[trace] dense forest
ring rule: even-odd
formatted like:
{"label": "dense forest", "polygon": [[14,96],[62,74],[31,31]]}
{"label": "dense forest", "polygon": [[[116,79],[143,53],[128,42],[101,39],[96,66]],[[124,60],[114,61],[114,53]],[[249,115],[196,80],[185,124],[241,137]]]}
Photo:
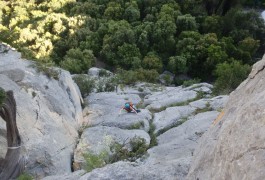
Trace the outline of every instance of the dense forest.
{"label": "dense forest", "polygon": [[[250,66],[262,57],[265,47],[265,30],[264,21],[260,16],[257,10],[263,8],[265,4],[265,0],[129,0],[20,0],[6,1],[0,0],[0,41],[8,43],[23,53],[24,57],[30,58],[43,63],[52,63],[68,70],[72,73],[84,73],[97,61],[104,62],[110,70],[116,71],[121,69],[140,79],[152,81],[164,70],[168,70],[177,76],[183,74],[189,77],[211,82],[215,82],[219,89],[225,89],[229,91],[236,87],[249,73]],[[181,83],[176,79],[176,84]]]}

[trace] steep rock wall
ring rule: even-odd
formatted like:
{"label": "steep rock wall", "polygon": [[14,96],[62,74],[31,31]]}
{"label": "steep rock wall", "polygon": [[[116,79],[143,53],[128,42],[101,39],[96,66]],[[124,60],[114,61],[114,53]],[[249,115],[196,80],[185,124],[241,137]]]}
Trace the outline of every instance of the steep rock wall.
{"label": "steep rock wall", "polygon": [[[22,144],[21,153],[26,159],[26,171],[30,172],[36,178],[40,178],[49,175],[67,173],[71,172],[71,158],[78,136],[77,130],[79,125],[83,122],[81,103],[82,99],[79,90],[73,81],[69,72],[59,69],[55,69],[57,75],[56,79],[47,77],[44,73],[37,70],[35,63],[21,58],[21,54],[3,45],[2,44],[0,49],[5,49],[0,54],[0,87],[7,91],[12,89],[17,105],[17,126],[21,136]],[[1,149],[6,148],[5,141],[0,141],[5,144],[0,144]],[[0,128],[0,134],[5,134],[5,128]],[[5,126],[4,121],[0,118],[1,127]]]}
{"label": "steep rock wall", "polygon": [[263,59],[255,64],[249,76],[231,95],[226,107],[216,120],[208,132],[204,134],[195,152],[195,157],[189,172],[187,179],[199,179],[197,180],[210,179],[222,180],[229,179],[239,180],[246,179],[264,179],[265,175],[265,163],[264,159],[265,155],[265,133],[264,129],[265,123],[265,68],[265,56]]}

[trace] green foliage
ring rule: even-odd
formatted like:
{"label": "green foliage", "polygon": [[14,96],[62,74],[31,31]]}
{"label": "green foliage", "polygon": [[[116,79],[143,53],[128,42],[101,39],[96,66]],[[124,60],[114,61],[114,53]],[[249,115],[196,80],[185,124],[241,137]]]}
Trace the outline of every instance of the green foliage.
{"label": "green foliage", "polygon": [[148,133],[151,139],[150,142],[149,148],[153,147],[158,145],[157,138],[156,134],[154,133],[156,128],[153,122],[150,122],[150,127]]}
{"label": "green foliage", "polygon": [[148,147],[144,138],[135,137],[134,138],[130,140],[128,144],[129,144],[130,149],[124,146],[127,144],[122,144],[115,142],[111,143],[110,147],[110,154],[105,150],[100,153],[101,154],[96,154],[92,152],[88,152],[82,155],[85,159],[86,163],[86,171],[89,172],[96,168],[99,168],[105,166],[103,165],[114,163],[118,161],[127,160],[132,162],[135,161],[140,158],[144,155],[146,154]]}
{"label": "green foliage", "polygon": [[187,59],[185,57],[181,56],[172,56],[174,57],[170,57],[169,60],[168,64],[168,68],[171,72],[175,74],[186,73],[188,69],[187,64]]}
{"label": "green foliage", "polygon": [[6,91],[5,93],[4,89],[0,88],[0,108],[1,106],[5,100],[6,96]]}
{"label": "green foliage", "polygon": [[29,174],[24,172],[24,173],[20,175],[17,179],[18,180],[33,180],[34,178]]}
{"label": "green foliage", "polygon": [[[199,78],[205,81],[214,81],[213,73],[217,65],[226,61],[231,62],[236,59],[246,64],[251,65],[263,55],[265,47],[265,25],[257,10],[244,10],[245,6],[253,8],[259,8],[264,7],[264,1],[236,0],[222,0],[218,1],[200,0],[190,0],[180,1],[166,0],[162,1],[124,0],[113,1],[103,0],[64,0],[36,1],[20,0],[6,1],[0,0],[0,25],[1,41],[8,43],[22,52],[23,57],[33,59],[42,63],[54,63],[68,70],[72,73],[83,73],[95,63],[95,59],[102,61],[113,69],[122,68],[140,73],[140,75],[135,75],[128,81],[133,82],[146,78],[154,82],[150,75],[155,75],[155,71],[160,73],[163,68],[177,74],[185,74],[192,78]],[[142,68],[148,71],[143,73]]]}
{"label": "green foliage", "polygon": [[184,81],[182,85],[185,87],[192,86],[190,85],[196,84],[201,82],[201,80],[196,78],[194,79]]}
{"label": "green foliage", "polygon": [[61,67],[71,72],[72,73],[83,73],[87,71],[94,63],[95,62],[95,58],[92,51],[88,50],[81,51],[78,47],[77,49],[71,49],[69,50],[64,58],[64,60],[60,63]]}
{"label": "green foliage", "polygon": [[37,71],[42,73],[48,77],[48,78],[52,78],[57,80],[59,79],[60,71],[61,70],[59,70],[54,67],[54,63],[43,63],[37,62],[33,64],[32,63],[32,67],[34,67],[38,70]]}
{"label": "green foliage", "polygon": [[162,70],[163,64],[161,60],[158,55],[157,56],[154,52],[150,52],[144,57],[143,62],[143,67],[146,69],[153,69],[157,71],[157,72],[161,72]]}
{"label": "green foliage", "polygon": [[128,149],[124,147],[124,144],[114,143],[111,145],[110,149],[112,153],[112,155],[110,158],[110,162],[112,163],[123,160],[128,160],[132,162],[135,161],[143,156],[146,152],[148,148],[148,147],[146,144],[146,143],[145,139],[137,137],[132,138],[129,143],[131,149],[129,151]]}
{"label": "green foliage", "polygon": [[108,153],[107,151],[103,151],[99,154],[95,154],[92,152],[87,152],[82,156],[84,157],[86,162],[86,166],[85,170],[88,172],[92,171],[93,169],[102,167],[108,163],[106,163],[108,160]]}
{"label": "green foliage", "polygon": [[120,84],[125,84],[130,85],[128,84],[133,84],[139,81],[148,82],[156,82],[158,78],[159,74],[154,70],[150,70],[138,69],[134,71],[130,70],[129,71],[123,70],[120,69],[118,72],[118,77],[117,77]]}
{"label": "green foliage", "polygon": [[235,60],[230,63],[225,62],[217,65],[217,69],[215,70],[215,74],[217,77],[217,79],[215,83],[214,90],[215,93],[224,94],[230,93],[233,90],[245,79],[250,71],[250,66],[245,64],[245,65]]}
{"label": "green foliage", "polygon": [[99,73],[99,77],[105,77],[109,76],[109,72],[108,74],[107,70],[103,69],[100,69]]}
{"label": "green foliage", "polygon": [[196,31],[198,29],[197,24],[195,19],[196,18],[192,16],[189,14],[185,14],[187,15],[178,16],[177,19],[176,23],[178,28],[178,32],[187,31]]}
{"label": "green foliage", "polygon": [[73,79],[78,86],[82,95],[83,98],[87,97],[93,90],[95,87],[95,81],[91,79],[86,75],[75,75],[73,78]]}

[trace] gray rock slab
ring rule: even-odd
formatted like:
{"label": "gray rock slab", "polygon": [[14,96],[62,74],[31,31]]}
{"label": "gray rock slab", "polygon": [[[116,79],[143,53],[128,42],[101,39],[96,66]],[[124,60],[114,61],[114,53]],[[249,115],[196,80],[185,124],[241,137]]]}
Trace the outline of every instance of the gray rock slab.
{"label": "gray rock slab", "polygon": [[[154,171],[159,171],[160,168],[166,168],[168,173],[172,174],[176,173],[176,179],[184,179],[188,172],[193,154],[193,152],[197,145],[198,140],[201,136],[207,129],[218,115],[220,113],[215,111],[210,112],[200,113],[188,120],[180,126],[171,129],[161,135],[157,137],[158,142],[158,146],[156,146],[148,150],[149,156],[144,166],[150,167],[149,168]],[[170,167],[178,167],[180,168],[173,169]],[[175,171],[168,172],[172,170]],[[174,178],[169,176],[169,178]]]}
{"label": "gray rock slab", "polygon": [[192,90],[184,90],[180,87],[175,87],[171,88],[167,88],[167,90],[158,93],[154,93],[151,95],[149,95],[144,98],[144,105],[149,105],[145,108],[152,109],[153,109],[157,110],[163,107],[165,107],[176,104],[176,103],[185,102],[193,99],[197,96],[197,92],[196,92]]}
{"label": "gray rock slab", "polygon": [[141,100],[138,95],[134,95],[111,93],[94,93],[89,96],[86,100],[89,105],[86,111],[89,112],[85,118],[85,119],[89,125],[94,126],[99,125],[113,127],[118,127],[124,129],[130,129],[136,126],[140,126],[140,128],[146,131],[150,130],[149,129],[149,121],[152,117],[150,112],[148,110],[142,109],[140,113],[137,114],[133,113],[122,112],[120,115],[119,112],[121,108],[127,101],[131,101],[135,104],[139,103]]}
{"label": "gray rock slab", "polygon": [[96,169],[91,172],[86,174],[79,179],[81,180],[96,179],[121,179],[132,180],[136,179],[155,180],[161,180],[165,179],[170,180],[181,179],[179,180],[185,179],[189,169],[191,160],[193,153],[194,149],[197,145],[197,141],[202,134],[207,129],[218,114],[218,112],[208,112],[199,114],[192,118],[186,122],[181,126],[172,129],[163,134],[158,137],[159,145],[148,150],[149,156],[144,161],[136,163],[123,162],[119,162],[106,166],[102,168]]}
{"label": "gray rock slab", "polygon": [[210,106],[209,101],[210,100],[204,99],[199,99],[201,100],[194,101],[189,103],[190,106],[197,109],[202,109],[206,107],[207,107],[208,103]]}
{"label": "gray rock slab", "polygon": [[92,180],[90,179],[97,180],[104,180],[102,179],[109,180],[126,180],[145,179],[149,179],[151,180],[151,178],[155,180],[156,179],[155,176],[150,175],[148,171],[144,172],[143,171],[139,171],[139,168],[137,164],[128,162],[123,162],[121,161],[116,163],[108,165],[102,168],[96,169],[91,172],[86,174],[79,179],[80,180]]}
{"label": "gray rock slab", "polygon": [[218,96],[210,99],[209,102],[211,108],[215,110],[219,110],[223,109],[226,105],[228,101],[229,97],[228,95],[221,95],[223,96]]}
{"label": "gray rock slab", "polygon": [[155,132],[156,133],[165,128],[167,128],[174,125],[180,120],[182,120],[182,118],[186,118],[192,114],[195,110],[196,109],[190,106],[179,106],[177,107],[170,107],[168,108],[164,111],[157,113],[154,114],[154,117],[153,122],[155,126],[156,127]]}
{"label": "gray rock slab", "polygon": [[23,70],[19,69],[16,68],[16,69],[5,70],[0,72],[0,74],[3,74],[10,78],[12,80],[16,82],[19,82],[23,80],[25,76],[25,72]]}
{"label": "gray rock slab", "polygon": [[96,154],[100,154],[101,152],[106,151],[110,153],[110,147],[114,142],[124,145],[124,148],[131,149],[131,147],[129,143],[132,139],[137,138],[144,138],[147,146],[150,144],[150,139],[149,134],[142,130],[124,130],[119,128],[113,127],[98,126],[96,127],[87,128],[83,133],[75,151],[74,156],[74,161],[78,163],[84,163],[84,159],[83,154],[89,151]]}
{"label": "gray rock slab", "polygon": [[83,170],[78,170],[80,171],[75,171],[75,172],[62,175],[52,176],[48,176],[42,179],[43,180],[76,180],[78,179],[83,175],[87,173]]}

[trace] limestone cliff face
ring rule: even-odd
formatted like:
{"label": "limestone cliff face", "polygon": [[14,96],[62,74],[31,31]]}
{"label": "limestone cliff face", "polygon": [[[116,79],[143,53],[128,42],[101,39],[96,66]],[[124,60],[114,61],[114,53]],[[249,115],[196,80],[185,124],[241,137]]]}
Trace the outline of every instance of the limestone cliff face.
{"label": "limestone cliff face", "polygon": [[264,179],[265,175],[265,130],[264,132],[265,123],[265,55],[262,60],[256,63],[253,67],[252,71],[249,76],[231,95],[226,107],[209,130],[202,138],[195,152],[195,157],[189,172],[187,179],[200,179],[198,180],[211,179],[223,180],[232,179],[236,180],[249,179]]}
{"label": "limestone cliff face", "polygon": [[[71,172],[71,158],[78,136],[77,130],[78,126],[82,121],[82,110],[80,102],[80,92],[73,81],[69,72],[58,69],[58,80],[48,77],[41,72],[38,72],[33,62],[21,58],[21,54],[8,48],[0,44],[0,49],[6,49],[0,53],[0,85],[5,91],[12,90],[17,104],[17,126],[22,140],[20,153],[26,158],[26,171],[38,177],[60,173],[64,173]],[[5,139],[6,132],[5,123],[0,117],[0,158],[4,158],[7,147]]]}

